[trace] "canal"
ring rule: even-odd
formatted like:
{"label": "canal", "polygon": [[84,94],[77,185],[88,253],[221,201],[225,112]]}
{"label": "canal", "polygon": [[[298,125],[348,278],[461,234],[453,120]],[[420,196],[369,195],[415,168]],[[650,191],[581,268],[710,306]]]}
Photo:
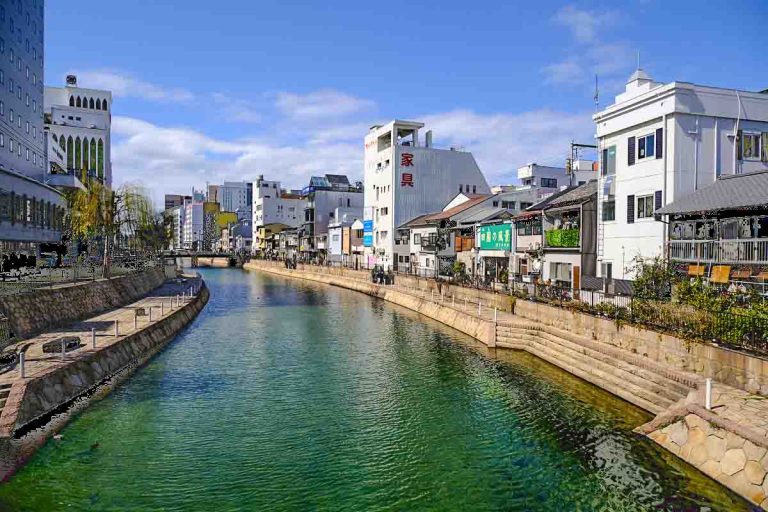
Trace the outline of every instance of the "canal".
{"label": "canal", "polygon": [[126,383],[79,415],[62,432],[62,439],[48,441],[19,473],[0,487],[0,511],[106,510],[225,511],[233,510],[474,510],[627,510],[747,510],[747,503],[630,430],[650,418],[640,410],[532,357],[511,351],[492,359],[468,337],[410,312],[356,292],[232,269],[202,271],[211,291],[210,303],[190,327]]}

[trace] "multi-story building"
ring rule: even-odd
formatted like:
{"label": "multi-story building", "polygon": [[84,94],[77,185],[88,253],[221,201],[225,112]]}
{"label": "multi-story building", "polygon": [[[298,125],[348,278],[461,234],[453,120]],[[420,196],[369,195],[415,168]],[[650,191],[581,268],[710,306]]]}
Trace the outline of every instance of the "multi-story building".
{"label": "multi-story building", "polygon": [[530,187],[536,189],[540,199],[545,197],[565,187],[581,185],[598,177],[597,165],[592,160],[577,160],[572,164],[572,169],[569,173],[565,168],[540,165],[536,163],[530,163],[518,168],[517,173],[522,188]]}
{"label": "multi-story building", "polygon": [[[48,133],[51,146],[56,146],[66,159],[66,175],[75,177],[85,184],[93,178],[111,188],[112,180],[111,157],[111,116],[112,96],[110,91],[82,88],[77,86],[77,77],[68,74],[65,87],[46,87],[44,100],[46,129]],[[55,161],[49,163],[51,173],[59,174],[53,165]]]}
{"label": "multi-story building", "polygon": [[182,248],[189,250],[198,250],[202,249],[202,245],[204,232],[204,201],[193,199],[185,200],[183,207],[183,219],[181,223],[182,233],[181,242]]}
{"label": "multi-story building", "polygon": [[165,194],[164,198],[165,210],[168,210],[180,206],[184,204],[185,199],[192,200],[191,196],[187,196],[176,194]]}
{"label": "multi-story building", "polygon": [[277,233],[286,228],[298,228],[303,222],[304,201],[299,190],[287,191],[282,189],[279,181],[266,181],[262,175],[252,185],[253,190],[252,207],[253,250],[257,251],[265,249],[265,237],[270,234]]}
{"label": "multi-story building", "polygon": [[4,2],[0,6],[0,104],[0,251],[13,250],[36,251],[40,243],[60,241],[65,202],[61,193],[47,182],[43,109],[44,3],[40,1],[20,0],[12,3]]}
{"label": "multi-story building", "polygon": [[328,243],[328,223],[335,221],[335,209],[344,208],[354,211],[363,207],[363,188],[361,183],[351,185],[346,175],[327,174],[323,176],[312,176],[309,185],[302,190],[302,196],[306,198],[304,206],[304,219],[300,231],[300,250],[305,258],[310,259],[317,258],[324,259],[327,253]]}
{"label": "multi-story building", "polygon": [[351,253],[351,226],[357,221],[362,227],[362,215],[363,211],[362,207],[352,208],[339,207],[335,209],[333,219],[328,226],[328,246],[327,251],[328,261],[337,264],[349,264],[350,260],[348,257]]}
{"label": "multi-story building", "polygon": [[768,94],[705,86],[683,82],[657,83],[642,70],[638,69],[630,78],[623,93],[616,96],[615,102],[594,115],[601,160],[597,243],[598,275],[602,277],[633,278],[628,268],[635,257],[645,258],[661,254],[666,240],[665,224],[655,219],[654,212],[659,208],[714,182],[718,177],[768,169],[768,159],[765,150],[768,127]]}
{"label": "multi-story building", "polygon": [[245,182],[224,182],[218,189],[218,201],[212,201],[217,202],[221,205],[222,210],[231,212],[250,211],[251,203],[249,200],[249,190],[252,184]]}
{"label": "multi-story building", "polygon": [[515,253],[512,265],[512,273],[515,278],[527,282],[532,282],[536,279],[574,290],[580,290],[582,276],[596,276],[597,180],[591,180],[584,184],[570,187],[551,195],[514,218],[514,241]]}
{"label": "multi-story building", "polygon": [[395,265],[395,228],[418,216],[431,212],[438,211],[458,193],[475,194],[489,194],[490,189],[472,154],[454,149],[438,149],[433,147],[431,130],[427,132],[423,146],[419,138],[419,130],[424,127],[424,123],[395,120],[383,126],[373,126],[365,137],[364,190],[365,241],[369,252],[369,263],[391,268]]}
{"label": "multi-story building", "polygon": [[182,205],[177,205],[167,209],[164,212],[165,221],[167,226],[169,237],[167,248],[171,250],[177,250],[182,248],[184,211]]}
{"label": "multi-story building", "polygon": [[207,184],[206,197],[206,201],[216,203],[220,202],[219,190],[220,192],[220,185],[211,184]]}

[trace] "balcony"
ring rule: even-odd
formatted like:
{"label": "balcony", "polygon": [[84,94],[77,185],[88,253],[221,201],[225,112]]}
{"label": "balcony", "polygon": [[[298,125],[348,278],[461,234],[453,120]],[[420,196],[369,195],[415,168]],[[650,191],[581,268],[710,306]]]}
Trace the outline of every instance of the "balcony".
{"label": "balcony", "polygon": [[668,242],[668,250],[670,259],[676,261],[696,263],[750,264],[768,265],[768,238],[757,239],[707,240],[675,240]]}
{"label": "balcony", "polygon": [[571,228],[569,229],[550,229],[545,231],[546,247],[555,248],[578,248],[580,245],[580,230],[577,228]]}

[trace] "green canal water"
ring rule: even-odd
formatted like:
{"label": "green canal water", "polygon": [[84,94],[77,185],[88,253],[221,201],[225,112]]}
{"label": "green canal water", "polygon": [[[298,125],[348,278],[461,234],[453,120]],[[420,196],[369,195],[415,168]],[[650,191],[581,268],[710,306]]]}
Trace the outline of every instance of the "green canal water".
{"label": "green canal water", "polygon": [[102,511],[162,510],[166,511],[455,510],[639,511],[644,510],[746,510],[745,502],[630,430],[649,418],[637,409],[534,358],[513,351],[492,359],[464,335],[382,301],[341,289],[230,269],[203,271],[212,295],[207,308],[174,342],[122,386],[75,418],[62,432],[63,439],[46,443],[20,472],[0,488],[0,510],[25,511],[85,510]]}

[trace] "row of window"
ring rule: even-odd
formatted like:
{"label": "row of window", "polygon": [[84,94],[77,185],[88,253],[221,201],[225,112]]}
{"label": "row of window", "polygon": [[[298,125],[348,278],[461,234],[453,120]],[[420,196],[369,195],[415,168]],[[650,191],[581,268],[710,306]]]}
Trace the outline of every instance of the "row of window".
{"label": "row of window", "polygon": [[459,193],[474,194],[476,194],[476,185],[472,185],[471,188],[471,193],[470,190],[470,186],[469,184],[465,185],[461,184],[459,186]]}
{"label": "row of window", "polygon": [[[26,23],[26,26],[30,28],[32,35],[38,38],[41,43],[43,42],[43,27],[41,23],[39,32],[38,27],[37,20],[33,19],[29,11],[27,11],[24,18]],[[15,20],[13,16],[8,16],[10,33],[17,36],[18,42],[21,43],[22,33],[21,27],[17,27]],[[0,6],[0,22],[4,22],[6,18],[5,7]],[[21,17],[22,14],[21,3],[19,1],[17,12]],[[42,18],[43,14],[42,5],[40,11],[40,17]]]}
{"label": "row of window", "polygon": [[41,200],[12,192],[0,191],[0,221],[10,222],[12,224],[21,224],[25,226],[36,227],[60,231],[63,227],[64,213],[64,209],[48,201]]}
{"label": "row of window", "polygon": [[[654,211],[661,206],[661,191],[654,192],[656,193],[639,196],[629,195],[627,201],[627,222],[632,223],[636,220],[649,218],[653,218]],[[602,221],[614,221],[616,218],[616,205],[615,200],[610,200],[602,203]]]}
{"label": "row of window", "polygon": [[94,98],[83,97],[77,96],[79,97],[70,96],[69,101],[69,106],[73,107],[86,108],[106,111],[108,107],[108,103],[106,99],[96,98],[94,102]]}
{"label": "row of window", "polygon": [[[15,114],[14,109],[9,109],[9,116],[8,116],[10,125],[13,126],[15,121],[15,123],[18,129],[22,130],[22,119],[21,115]],[[32,139],[36,142],[38,133],[36,125],[31,125],[29,121],[24,121],[23,125],[24,127],[24,131],[27,135],[31,135]],[[5,107],[4,102],[0,99],[0,117],[5,117]],[[42,133],[41,136],[42,139]]]}
{"label": "row of window", "polygon": [[87,138],[74,137],[70,136],[66,138],[64,136],[58,137],[54,133],[51,138],[67,153],[67,170],[79,170],[86,169],[92,171],[96,171],[99,178],[104,178],[104,143],[103,139]]}
{"label": "row of window", "polygon": [[31,161],[33,165],[42,168],[44,167],[44,159],[42,154],[38,154],[35,150],[25,146],[21,143],[11,137],[7,137],[7,142],[5,134],[0,133],[0,148],[4,148],[7,146],[10,153],[17,155],[18,158],[25,158],[27,162]]}

